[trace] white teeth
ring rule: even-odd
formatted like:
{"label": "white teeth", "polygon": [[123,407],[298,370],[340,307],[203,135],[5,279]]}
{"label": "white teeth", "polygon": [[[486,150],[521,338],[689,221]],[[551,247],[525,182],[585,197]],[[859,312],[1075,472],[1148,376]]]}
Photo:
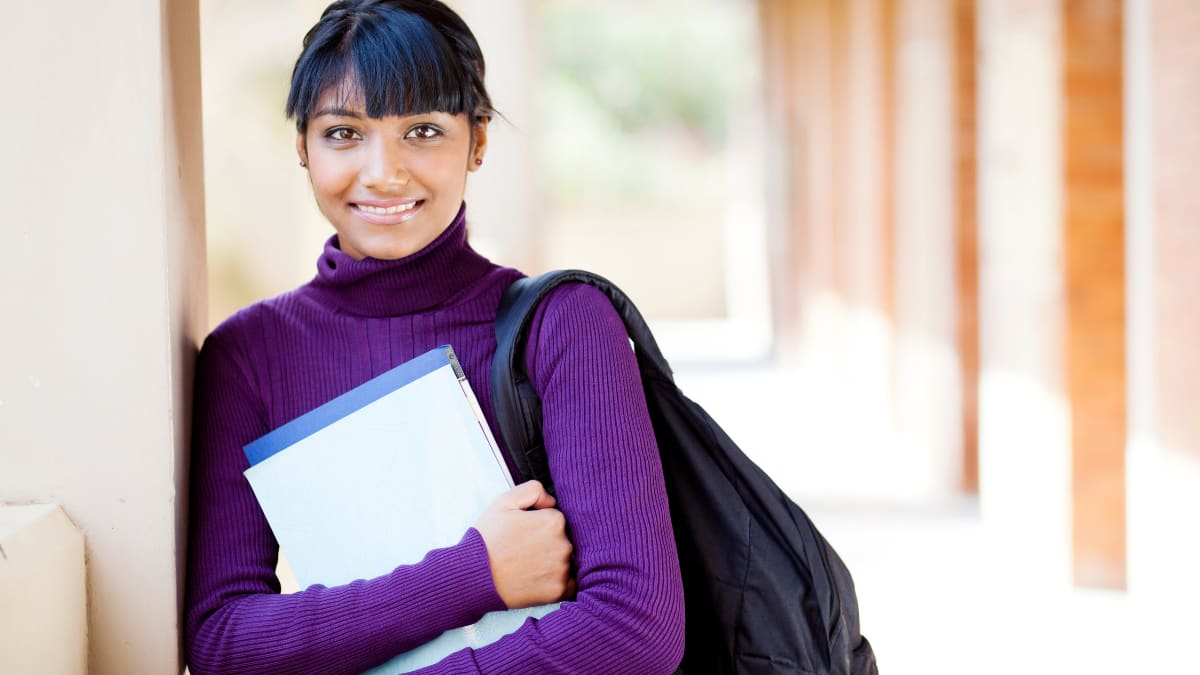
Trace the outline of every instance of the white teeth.
{"label": "white teeth", "polygon": [[400,213],[409,210],[415,206],[417,202],[410,202],[390,207],[383,208],[359,204],[358,208],[366,213],[377,215],[390,215]]}

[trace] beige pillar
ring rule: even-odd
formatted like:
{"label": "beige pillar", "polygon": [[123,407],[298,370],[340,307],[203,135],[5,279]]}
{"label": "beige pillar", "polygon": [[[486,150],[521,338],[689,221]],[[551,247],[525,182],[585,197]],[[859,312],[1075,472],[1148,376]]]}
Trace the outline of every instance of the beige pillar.
{"label": "beige pillar", "polygon": [[[1197,226],[1200,209],[1200,192],[1197,188],[1196,163],[1200,153],[1200,60],[1195,39],[1200,32],[1200,7],[1193,2],[1175,0],[1156,3],[1152,18],[1153,70],[1152,99],[1154,199],[1157,303],[1156,330],[1158,383],[1156,420],[1160,442],[1192,463],[1200,462],[1200,419],[1196,407],[1196,384],[1200,375],[1200,317],[1195,310],[1196,295],[1200,285],[1200,230]],[[1200,515],[1195,511],[1185,511],[1179,515]]]}
{"label": "beige pillar", "polygon": [[528,0],[497,2],[491,0],[456,0],[452,4],[472,29],[486,58],[488,90],[500,115],[489,125],[489,150],[482,167],[468,182],[468,201],[472,244],[494,260],[532,272],[541,269],[540,248],[529,243],[538,241],[542,225],[536,203],[535,168],[539,122],[536,116],[535,78],[530,75],[536,71],[537,51],[531,4]]}
{"label": "beige pillar", "polygon": [[841,355],[842,300],[838,292],[835,225],[840,202],[835,190],[839,173],[837,158],[839,125],[835,119],[835,70],[838,66],[833,29],[845,13],[832,0],[762,0],[759,5],[760,25],[763,37],[768,132],[766,145],[768,234],[774,305],[781,356],[787,358],[805,353],[822,355],[822,367]]}
{"label": "beige pillar", "polygon": [[792,36],[796,65],[796,132],[794,138],[797,148],[795,203],[797,210],[794,217],[799,236],[794,241],[797,259],[804,272],[803,294],[800,298],[804,347],[811,353],[825,355],[840,355],[841,299],[837,293],[835,239],[836,198],[835,165],[834,76],[833,16],[835,3],[831,0],[799,0],[791,17],[795,27]]}
{"label": "beige pillar", "polygon": [[1039,0],[982,0],[977,5],[980,48],[979,89],[979,281],[981,353],[980,408],[980,499],[982,515],[991,532],[990,541],[1002,550],[1015,546],[1032,554],[1012,557],[1014,578],[1065,585],[1070,578],[1070,416],[1064,378],[1064,298],[1062,256],[1061,24],[1059,3]]}
{"label": "beige pillar", "polygon": [[203,319],[204,257],[197,3],[193,1],[108,3],[68,0],[54,3],[20,3],[7,8],[0,29],[0,86],[7,93],[0,111],[0,126],[11,131],[0,173],[5,260],[0,269],[0,311],[6,326],[0,369],[0,499],[57,501],[86,535],[90,673],[173,673],[180,669],[179,624],[185,515],[186,455],[192,362]]}
{"label": "beige pillar", "polygon": [[846,403],[863,423],[886,429],[891,423],[892,328],[891,319],[892,227],[891,216],[893,129],[891,41],[892,0],[850,0],[834,4],[833,20],[834,81],[832,106],[836,148],[833,153],[834,185],[834,271],[837,293],[843,307],[841,333],[837,343],[843,363],[841,375],[854,398]]}
{"label": "beige pillar", "polygon": [[804,240],[803,221],[799,219],[800,201],[797,190],[801,185],[799,167],[802,162],[798,105],[798,71],[800,62],[796,57],[798,24],[796,3],[785,0],[761,0],[758,5],[762,52],[766,137],[776,141],[765,145],[765,216],[767,221],[768,255],[774,335],[780,351],[786,357],[794,356],[799,348],[801,333],[801,302],[807,282],[807,274],[801,262],[799,242]]}
{"label": "beige pillar", "polygon": [[900,429],[912,442],[906,444],[912,454],[905,463],[921,470],[910,478],[916,489],[925,494],[953,494],[959,489],[961,468],[960,376],[958,358],[955,208],[956,120],[955,46],[953,3],[948,0],[901,0],[897,5],[895,223],[896,407]]}
{"label": "beige pillar", "polygon": [[1128,579],[1131,595],[1159,602],[1152,615],[1156,626],[1169,632],[1154,635],[1158,644],[1183,644],[1194,632],[1193,608],[1200,602],[1200,538],[1193,535],[1200,520],[1200,419],[1196,406],[1196,384],[1200,379],[1200,319],[1194,310],[1200,282],[1200,230],[1197,225],[1200,203],[1195,167],[1200,150],[1200,57],[1194,37],[1200,32],[1200,5],[1186,0],[1168,0],[1152,3],[1129,0],[1125,3],[1127,84],[1126,111],[1129,271],[1129,317],[1130,445],[1128,457]]}
{"label": "beige pillar", "polygon": [[885,56],[888,0],[849,0],[839,4],[835,17],[836,83],[835,118],[839,148],[834,154],[838,226],[835,270],[839,291],[856,309],[885,310],[887,306],[885,230],[886,224],[889,168],[887,164],[889,133],[888,63]]}

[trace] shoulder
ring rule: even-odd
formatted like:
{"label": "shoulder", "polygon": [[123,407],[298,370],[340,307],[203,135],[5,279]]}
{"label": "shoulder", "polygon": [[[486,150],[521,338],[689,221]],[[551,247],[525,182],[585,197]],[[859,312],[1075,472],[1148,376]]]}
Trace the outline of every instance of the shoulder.
{"label": "shoulder", "polygon": [[263,345],[268,322],[278,323],[278,319],[297,314],[297,310],[307,303],[304,292],[308,284],[290,291],[255,302],[236,311],[218,324],[209,334],[204,341],[204,348],[225,351],[232,351],[245,358],[254,358],[252,352],[257,345]]}
{"label": "shoulder", "polygon": [[579,334],[618,333],[624,336],[624,326],[609,297],[597,287],[581,282],[569,282],[557,287],[540,303],[532,321],[530,335],[544,335],[544,331],[570,336]]}
{"label": "shoulder", "polygon": [[206,337],[201,348],[201,355],[212,353],[219,353],[225,356],[248,358],[247,347],[254,343],[253,335],[260,330],[261,318],[263,305],[269,301],[261,301],[238,310],[218,324]]}
{"label": "shoulder", "polygon": [[525,358],[535,383],[553,375],[565,363],[583,365],[588,363],[612,365],[623,360],[635,362],[623,321],[607,295],[601,290],[585,283],[571,282],[555,288],[539,305],[531,321],[526,345]]}
{"label": "shoulder", "polygon": [[235,373],[250,387],[261,379],[258,372],[266,361],[272,336],[280,331],[280,318],[295,314],[295,308],[303,302],[301,292],[304,286],[273,297],[255,302],[236,311],[218,324],[205,338],[200,350],[198,367],[203,371],[219,371],[227,378]]}
{"label": "shoulder", "polygon": [[254,380],[252,364],[255,360],[250,348],[256,343],[251,336],[256,331],[255,326],[258,322],[258,309],[256,305],[239,310],[223,321],[206,336],[200,349],[197,362],[197,404],[205,398],[233,388],[240,389],[250,388]]}

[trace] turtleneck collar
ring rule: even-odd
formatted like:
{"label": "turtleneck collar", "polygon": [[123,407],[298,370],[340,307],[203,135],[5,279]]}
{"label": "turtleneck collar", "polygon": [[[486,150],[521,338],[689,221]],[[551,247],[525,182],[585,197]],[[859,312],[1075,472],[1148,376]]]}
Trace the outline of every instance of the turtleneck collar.
{"label": "turtleneck collar", "polygon": [[317,275],[308,286],[311,294],[319,301],[347,314],[375,317],[403,315],[435,308],[457,295],[484,276],[494,265],[471,248],[466,239],[466,207],[465,202],[452,223],[433,242],[417,252],[398,260],[354,259],[339,248],[336,234],[328,240],[317,264]]}

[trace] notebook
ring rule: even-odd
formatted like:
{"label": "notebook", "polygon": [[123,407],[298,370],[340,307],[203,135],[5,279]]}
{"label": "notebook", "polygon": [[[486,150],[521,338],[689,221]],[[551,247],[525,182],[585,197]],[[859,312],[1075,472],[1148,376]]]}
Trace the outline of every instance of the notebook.
{"label": "notebook", "polygon": [[[251,466],[245,473],[301,588],[316,584],[334,586],[387,574],[400,565],[419,562],[431,549],[454,545],[495,497],[513,486],[513,480],[452,348],[447,344],[408,361],[280,427],[243,447]],[[430,665],[465,647],[482,647],[516,630],[528,617],[541,617],[558,607],[557,603],[525,609],[489,613],[474,625],[445,632],[441,636],[368,672],[398,673]]]}

